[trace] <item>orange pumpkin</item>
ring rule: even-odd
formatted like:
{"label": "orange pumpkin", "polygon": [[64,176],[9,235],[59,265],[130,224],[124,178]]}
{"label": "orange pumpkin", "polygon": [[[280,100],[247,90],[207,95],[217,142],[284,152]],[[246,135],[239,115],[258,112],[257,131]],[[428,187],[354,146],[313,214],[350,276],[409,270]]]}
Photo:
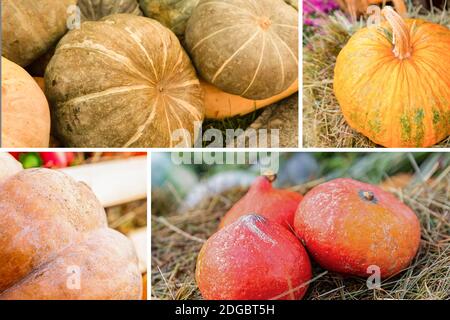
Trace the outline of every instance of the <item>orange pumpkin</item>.
{"label": "orange pumpkin", "polygon": [[50,116],[49,107],[45,95],[36,82],[25,70],[18,65],[2,57],[2,147],[48,147],[50,135]]}
{"label": "orange pumpkin", "polygon": [[[86,184],[76,181],[62,172],[42,168],[22,170],[21,165],[8,155],[0,154],[0,207],[1,212],[0,235],[0,300],[89,300],[93,299],[104,300],[136,300],[142,298],[142,280],[136,253],[131,241],[122,234],[108,227],[105,211],[93,192]],[[4,167],[10,168],[8,174],[1,174]]]}
{"label": "orange pumpkin", "polygon": [[416,254],[419,246],[420,238],[420,224],[414,212],[390,193],[384,191],[378,187],[350,179],[336,179],[318,186],[307,193],[300,204],[295,216],[294,227],[298,235],[303,241],[309,253],[323,268],[340,273],[365,277],[372,273],[372,265],[379,268],[381,278],[386,278],[396,274],[408,266]]}
{"label": "orange pumpkin", "polygon": [[336,63],[334,79],[334,91],[344,116],[350,126],[376,143],[388,147],[427,147],[435,144],[450,135],[450,51],[450,30],[444,26],[421,20],[409,19],[405,20],[390,7],[386,7],[381,11],[387,20],[378,27],[367,27],[356,32],[339,54]]}
{"label": "orange pumpkin", "polygon": [[287,89],[281,93],[267,99],[259,100],[252,100],[240,96],[227,93],[201,79],[200,82],[204,92],[205,114],[206,118],[213,119],[220,119],[237,116],[242,116],[277,102],[294,94],[298,91],[298,79]]}
{"label": "orange pumpkin", "polygon": [[196,279],[200,292],[205,299],[212,300],[266,300],[271,299],[288,300],[301,299],[306,293],[311,276],[311,267],[309,258],[306,251],[296,237],[279,224],[258,215],[252,214],[243,216],[238,220],[220,230],[208,239],[202,248],[197,259]]}

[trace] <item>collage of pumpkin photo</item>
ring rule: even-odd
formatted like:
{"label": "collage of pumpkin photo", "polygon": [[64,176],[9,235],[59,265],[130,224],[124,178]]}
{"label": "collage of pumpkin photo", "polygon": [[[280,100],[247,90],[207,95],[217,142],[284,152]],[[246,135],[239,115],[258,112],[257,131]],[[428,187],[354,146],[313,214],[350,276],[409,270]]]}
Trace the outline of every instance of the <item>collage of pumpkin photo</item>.
{"label": "collage of pumpkin photo", "polygon": [[[166,306],[174,319],[213,318],[220,315],[242,315],[280,319],[289,306],[275,300],[450,300],[450,0],[2,0],[0,180],[0,300],[145,300],[145,305]],[[258,308],[244,301],[259,301]]]}

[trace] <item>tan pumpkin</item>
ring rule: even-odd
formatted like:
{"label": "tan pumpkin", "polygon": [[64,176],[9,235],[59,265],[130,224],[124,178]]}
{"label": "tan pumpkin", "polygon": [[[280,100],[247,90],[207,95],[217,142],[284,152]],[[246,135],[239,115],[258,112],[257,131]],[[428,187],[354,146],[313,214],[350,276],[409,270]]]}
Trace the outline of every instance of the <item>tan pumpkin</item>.
{"label": "tan pumpkin", "polygon": [[208,83],[202,80],[201,79],[201,84],[204,91],[205,111],[205,117],[211,119],[222,119],[230,117],[245,115],[254,111],[272,104],[290,96],[298,91],[298,80],[293,83],[288,89],[279,94],[264,100],[253,100],[244,98],[240,96],[227,93]]}
{"label": "tan pumpkin", "polygon": [[16,161],[14,157],[8,153],[2,152],[0,152],[0,183],[4,180],[13,175],[19,172],[23,169],[21,164],[19,163],[21,162]]}
{"label": "tan pumpkin", "polygon": [[186,30],[185,39],[187,48],[200,75],[207,81],[225,92],[255,100],[266,99],[279,94],[289,88],[298,76],[298,12],[282,0],[260,0],[256,1],[240,0],[201,0],[189,20]]}
{"label": "tan pumpkin", "polygon": [[80,29],[69,32],[59,43],[55,53],[46,70],[45,77],[46,94],[52,107],[52,122],[55,136],[66,146],[77,147],[155,147],[192,146],[196,124],[200,127],[204,116],[202,91],[194,68],[175,35],[155,20],[127,14],[111,15],[97,22],[84,22]]}
{"label": "tan pumpkin", "polygon": [[[0,204],[1,212],[0,237],[0,300],[35,299],[141,299],[142,284],[136,255],[131,243],[126,237],[118,232],[108,228],[105,212],[93,193],[85,184],[77,182],[65,174],[55,170],[41,169],[19,170],[0,180]],[[0,159],[0,169],[12,160],[3,156]]]}
{"label": "tan pumpkin", "polygon": [[140,0],[140,5],[145,15],[146,16],[158,21],[170,29],[176,34],[180,36],[184,34],[186,28],[187,22],[191,15],[193,10],[200,0]]}
{"label": "tan pumpkin", "polygon": [[5,58],[2,57],[2,95],[1,99],[2,103],[2,147],[7,148],[48,147],[50,136],[50,113],[48,104],[45,95],[33,78],[21,67]]}
{"label": "tan pumpkin", "polygon": [[334,79],[334,91],[344,116],[350,126],[376,143],[388,147],[429,147],[450,135],[450,71],[450,30],[444,26],[431,23],[422,20],[404,19],[390,7],[385,7],[382,11],[387,20],[378,27],[364,28],[355,33],[337,57]]}
{"label": "tan pumpkin", "polygon": [[2,0],[2,55],[12,61],[22,66],[26,66],[49,50],[64,34],[67,29],[66,24],[68,17],[68,7],[75,4],[77,0],[61,0],[57,1],[53,0]]}
{"label": "tan pumpkin", "polygon": [[114,14],[123,13],[127,13],[137,15],[142,15],[142,12],[139,7],[137,0],[78,0],[77,4],[80,10],[81,16],[81,21],[95,21],[99,20],[104,17]]}

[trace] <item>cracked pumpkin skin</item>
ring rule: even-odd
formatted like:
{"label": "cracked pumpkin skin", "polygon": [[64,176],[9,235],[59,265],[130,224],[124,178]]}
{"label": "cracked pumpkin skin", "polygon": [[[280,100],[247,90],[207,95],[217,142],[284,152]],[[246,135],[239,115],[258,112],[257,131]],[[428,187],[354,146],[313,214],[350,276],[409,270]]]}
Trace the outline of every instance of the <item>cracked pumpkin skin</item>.
{"label": "cracked pumpkin skin", "polygon": [[298,239],[290,232],[281,226],[258,215],[245,215],[238,220],[215,233],[203,246],[198,257],[196,272],[196,281],[203,297],[209,300],[264,300],[273,299],[288,300],[301,299],[307,291],[307,285],[299,287],[311,279],[311,267],[308,255]]}
{"label": "cracked pumpkin skin", "polygon": [[273,188],[272,183],[276,177],[261,176],[256,178],[246,195],[237,202],[227,213],[223,218],[220,224],[219,229],[234,222],[244,215],[248,214],[250,212],[254,212],[270,220],[278,223],[289,229],[290,231],[293,225],[295,212],[300,202],[303,198],[301,194],[291,191]]}
{"label": "cracked pumpkin skin", "polygon": [[[444,26],[417,19],[403,19],[388,6],[381,11],[389,19],[377,27],[363,28],[354,34],[338,55],[334,72],[334,91],[345,119],[351,127],[377,144],[387,147],[429,147],[446,138],[450,133],[450,55],[450,30]],[[396,38],[393,44],[392,33]]]}
{"label": "cracked pumpkin skin", "polygon": [[380,267],[381,278],[386,278],[398,273],[409,265],[418,251],[420,239],[420,224],[414,212],[390,193],[386,192],[375,186],[346,178],[333,180],[316,187],[306,194],[296,213],[294,224],[295,230],[298,235],[303,241],[308,251],[317,262],[325,269],[348,275],[366,277],[370,275],[367,271],[368,266],[375,265]]}

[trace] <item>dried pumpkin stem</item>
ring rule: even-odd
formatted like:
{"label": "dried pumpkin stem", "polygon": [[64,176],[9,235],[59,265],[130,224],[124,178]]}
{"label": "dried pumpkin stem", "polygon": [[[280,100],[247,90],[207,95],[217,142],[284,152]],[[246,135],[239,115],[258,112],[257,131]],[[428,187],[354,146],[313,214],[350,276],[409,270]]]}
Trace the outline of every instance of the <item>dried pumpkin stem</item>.
{"label": "dried pumpkin stem", "polygon": [[278,175],[274,172],[270,170],[268,170],[264,172],[263,175],[267,180],[268,178],[268,181],[272,183],[273,182],[276,180],[277,176]]}
{"label": "dried pumpkin stem", "polygon": [[394,47],[393,51],[396,57],[400,59],[406,59],[410,57],[412,51],[410,35],[410,31],[403,18],[390,6],[386,6],[381,11],[383,15],[386,19],[392,28],[393,32],[393,43]]}

